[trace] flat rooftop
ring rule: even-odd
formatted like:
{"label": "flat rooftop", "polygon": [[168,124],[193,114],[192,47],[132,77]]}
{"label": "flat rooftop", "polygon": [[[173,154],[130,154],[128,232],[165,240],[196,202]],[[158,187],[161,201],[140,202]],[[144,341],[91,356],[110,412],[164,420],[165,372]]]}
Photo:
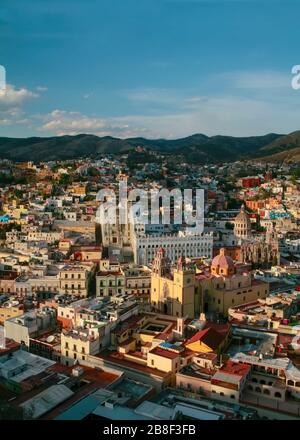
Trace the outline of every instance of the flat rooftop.
{"label": "flat rooftop", "polygon": [[267,368],[272,368],[276,369],[287,370],[289,363],[290,362],[288,358],[266,358],[260,359],[256,356],[252,355],[247,355],[243,353],[238,353],[230,359],[234,362],[242,362],[251,364],[255,365],[259,365],[263,366]]}
{"label": "flat rooftop", "polygon": [[6,377],[10,377],[10,372],[14,372],[19,369],[23,370],[13,376],[13,381],[19,383],[33,376],[36,376],[55,364],[55,362],[51,360],[32,354],[24,350],[19,350],[11,353],[11,355],[8,359],[1,362],[1,357],[0,360],[0,376]]}
{"label": "flat rooftop", "polygon": [[108,351],[109,350],[104,350],[99,354],[95,356],[110,362],[115,365],[126,369],[127,368],[132,370],[136,370],[148,376],[158,376],[162,378],[168,377],[170,373],[166,373],[156,369],[143,365],[137,363],[124,358],[124,356],[116,351],[112,352]]}

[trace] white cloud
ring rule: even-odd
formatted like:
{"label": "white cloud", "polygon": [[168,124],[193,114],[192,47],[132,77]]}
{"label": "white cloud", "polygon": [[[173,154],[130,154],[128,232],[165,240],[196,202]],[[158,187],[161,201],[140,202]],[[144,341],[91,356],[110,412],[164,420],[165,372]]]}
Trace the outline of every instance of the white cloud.
{"label": "white cloud", "polygon": [[151,138],[174,138],[187,136],[196,133],[203,133],[209,135],[220,134],[242,136],[263,134],[276,131],[282,133],[294,131],[299,127],[300,111],[295,100],[293,106],[290,101],[282,102],[277,106],[263,100],[237,97],[233,96],[221,96],[219,97],[191,97],[192,104],[182,105],[180,112],[170,112],[158,115],[135,114],[116,117],[92,117],[76,112],[69,112],[61,110],[55,110],[44,117],[44,123],[39,129],[50,135],[89,133],[101,136],[109,135],[123,138],[139,136]]}
{"label": "white cloud", "polygon": [[49,131],[63,131],[78,132],[80,133],[85,132],[89,132],[105,128],[106,123],[104,119],[95,117],[90,118],[77,112],[69,112],[61,110],[55,110],[49,114],[45,118],[45,122],[42,127],[42,130]]}
{"label": "white cloud", "polygon": [[3,118],[5,119],[0,119],[0,126],[4,126],[11,125],[11,121],[8,119],[7,119]]}
{"label": "white cloud", "polygon": [[[196,133],[203,133],[209,135],[222,134],[240,136],[264,134],[270,132],[286,133],[299,129],[300,111],[299,104],[300,94],[292,90],[290,84],[291,78],[280,72],[263,71],[243,72],[221,73],[211,77],[207,88],[202,86],[200,90],[180,90],[164,88],[143,88],[121,91],[121,95],[127,97],[129,114],[111,117],[95,114],[90,115],[75,111],[69,111],[58,109],[46,114],[34,115],[29,115],[22,113],[22,104],[28,100],[34,98],[38,95],[26,89],[17,90],[11,85],[5,100],[0,101],[0,124],[5,125],[27,125],[33,134],[37,132],[47,135],[54,135],[87,133],[102,136],[110,135],[123,138],[139,136],[151,138],[175,138],[187,136]],[[203,89],[211,90],[211,85],[217,81],[219,86],[211,96],[201,95]],[[216,90],[223,90],[222,94]],[[284,90],[287,85],[288,91]]]}
{"label": "white cloud", "polygon": [[38,97],[39,95],[38,93],[30,91],[24,87],[19,89],[15,88],[15,86],[8,84],[7,83],[5,90],[1,90],[0,93],[0,109],[14,107],[22,105],[24,102]]}
{"label": "white cloud", "polygon": [[0,90],[0,125],[4,126],[27,125],[30,123],[30,119],[24,116],[24,112],[21,107],[27,102],[31,100],[39,97],[39,94],[28,89],[24,87],[18,89],[14,85],[7,84],[5,90]]}
{"label": "white cloud", "polygon": [[30,121],[29,119],[24,117],[24,112],[18,107],[14,107],[6,109],[1,110],[1,106],[0,109],[0,125],[5,126],[12,126],[19,125],[24,124],[22,125],[27,125]]}

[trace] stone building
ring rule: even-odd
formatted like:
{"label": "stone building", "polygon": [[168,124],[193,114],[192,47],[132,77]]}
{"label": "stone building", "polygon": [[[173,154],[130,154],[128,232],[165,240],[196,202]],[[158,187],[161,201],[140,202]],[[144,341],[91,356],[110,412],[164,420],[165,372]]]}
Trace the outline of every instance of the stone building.
{"label": "stone building", "polygon": [[255,267],[269,267],[272,265],[276,265],[280,263],[279,242],[273,224],[269,225],[265,234],[257,235],[252,234],[250,218],[243,205],[240,212],[235,219],[234,224],[234,234],[241,249],[240,256],[240,261],[244,263],[250,263]]}
{"label": "stone building", "polygon": [[251,224],[250,219],[245,209],[244,205],[243,204],[239,213],[236,217],[234,223],[234,235],[239,238],[242,239],[246,239],[250,237],[251,235]]}
{"label": "stone building", "polygon": [[153,308],[161,313],[179,317],[187,316],[191,318],[195,317],[195,301],[194,297],[195,287],[195,269],[191,268],[187,266],[184,257],[180,257],[176,266],[171,273],[171,266],[170,261],[166,256],[164,248],[160,248],[158,251],[153,263],[153,268],[151,280],[151,304]]}
{"label": "stone building", "polygon": [[153,271],[151,279],[151,306],[156,311],[173,316],[194,318],[205,312],[227,316],[229,307],[255,301],[259,298],[265,298],[269,292],[269,287],[268,283],[252,279],[251,272],[247,271],[244,264],[236,263],[230,257],[225,254],[225,249],[220,249],[220,254],[213,259],[210,268],[206,266],[201,270],[192,265],[188,265],[184,257],[180,257],[176,266],[172,268],[162,247],[158,252],[153,263]]}

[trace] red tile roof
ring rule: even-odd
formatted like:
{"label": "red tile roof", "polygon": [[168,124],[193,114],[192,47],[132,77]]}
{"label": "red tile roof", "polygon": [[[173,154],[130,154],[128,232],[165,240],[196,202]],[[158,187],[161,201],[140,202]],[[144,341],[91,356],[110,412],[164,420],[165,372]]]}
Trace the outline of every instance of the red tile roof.
{"label": "red tile roof", "polygon": [[157,347],[150,351],[150,353],[163,357],[170,359],[174,359],[178,357],[179,355],[180,354],[172,351],[171,351],[163,349],[159,347]]}
{"label": "red tile roof", "polygon": [[204,329],[199,331],[190,339],[184,344],[187,345],[200,341],[209,347],[213,350],[216,350],[224,340],[224,336],[222,335],[213,328],[211,327]]}
{"label": "red tile roof", "polygon": [[195,357],[203,359],[211,360],[215,360],[217,358],[217,354],[213,353],[209,352],[211,353],[200,353],[195,356]]}
{"label": "red tile roof", "polygon": [[247,375],[249,372],[251,368],[251,366],[246,364],[235,362],[229,360],[219,371],[223,373],[226,373],[235,375],[243,377]]}
{"label": "red tile roof", "polygon": [[231,326],[229,323],[221,324],[216,323],[208,321],[207,320],[205,327],[203,328],[212,328],[218,332],[220,334],[225,336],[226,335],[227,335],[231,327]]}

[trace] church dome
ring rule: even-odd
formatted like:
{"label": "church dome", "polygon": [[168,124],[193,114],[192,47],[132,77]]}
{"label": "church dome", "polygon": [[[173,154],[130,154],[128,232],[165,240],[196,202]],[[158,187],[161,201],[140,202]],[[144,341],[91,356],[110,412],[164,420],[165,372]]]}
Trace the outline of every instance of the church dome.
{"label": "church dome", "polygon": [[245,209],[244,205],[243,204],[239,213],[236,217],[234,223],[234,235],[238,237],[244,238],[248,238],[251,234],[251,223],[250,218],[248,214]]}
{"label": "church dome", "polygon": [[227,276],[233,274],[235,271],[235,267],[234,262],[230,256],[226,255],[225,254],[225,249],[221,247],[219,255],[213,258],[211,266],[211,272],[214,274],[218,274]]}
{"label": "church dome", "polygon": [[241,209],[237,216],[236,215],[235,221],[250,221],[249,217],[245,209],[245,207],[246,206],[242,205]]}

